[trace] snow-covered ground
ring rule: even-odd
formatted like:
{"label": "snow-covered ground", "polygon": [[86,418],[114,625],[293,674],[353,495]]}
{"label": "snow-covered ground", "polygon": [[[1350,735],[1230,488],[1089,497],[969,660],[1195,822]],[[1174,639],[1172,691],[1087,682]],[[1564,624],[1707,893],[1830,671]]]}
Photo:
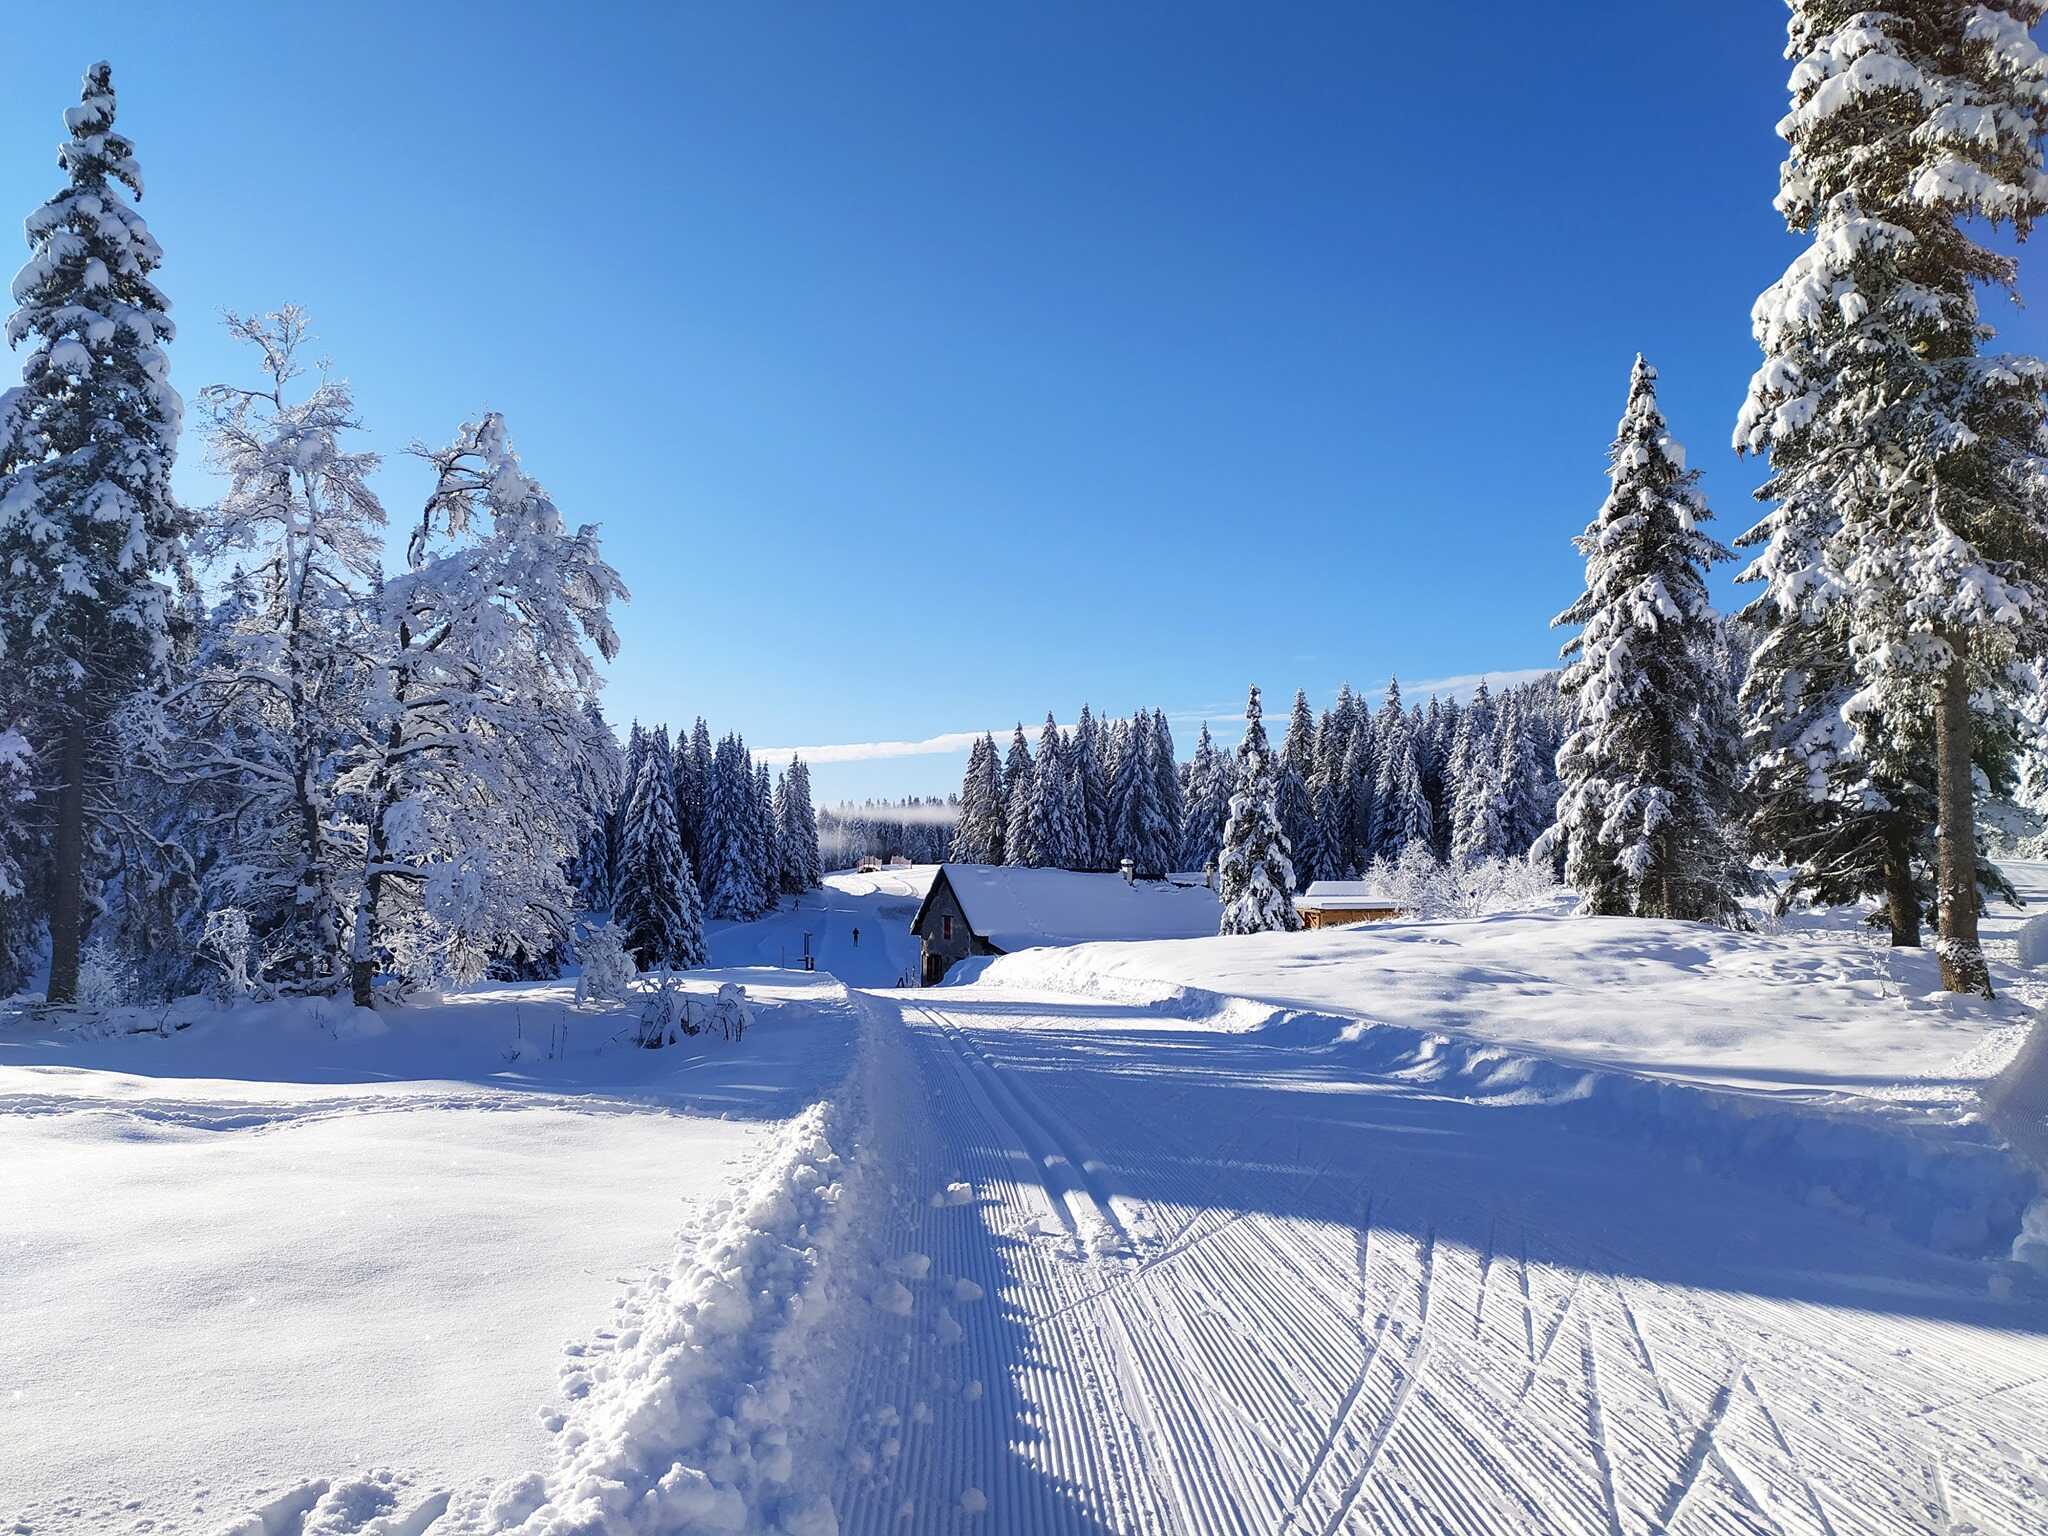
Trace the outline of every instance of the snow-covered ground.
{"label": "snow-covered ground", "polygon": [[649,1053],[622,1043],[623,1014],[573,1009],[566,985],[503,985],[372,1019],[345,1009],[251,1009],[177,1032],[78,1042],[22,1026],[0,1029],[0,1218],[10,1326],[0,1329],[0,1517],[33,1532],[210,1531],[320,1474],[397,1467],[422,1490],[488,1483],[543,1462],[552,1442],[540,1411],[557,1396],[563,1345],[604,1325],[623,1282],[665,1259],[690,1221],[772,1146],[781,1127],[846,1074],[853,1054],[852,1018],[831,978],[740,972],[693,977],[692,986],[737,978],[763,1003],[749,1039]]}
{"label": "snow-covered ground", "polygon": [[[930,869],[835,877],[800,907],[710,935],[721,966],[793,962],[807,932],[821,972],[727,970],[771,1003],[750,1039],[654,1053],[607,1046],[596,1023],[555,1056],[561,988],[502,988],[391,1016],[384,1034],[244,1017],[157,1038],[82,1043],[0,1035],[0,1160],[27,1173],[0,1218],[27,1234],[14,1314],[38,1326],[0,1335],[0,1512],[34,1533],[237,1530],[243,1536],[454,1536],[723,1530],[1081,1532],[2036,1532],[2048,1507],[2048,1294],[1997,1249],[2035,1185],[1970,1113],[1988,1054],[2006,1052],[2024,993],[1992,1009],[1935,998],[1902,966],[1880,987],[1857,940],[1528,917],[1327,934],[1049,949],[967,968],[964,983],[919,991],[907,925]],[[1885,1197],[1926,1206],[1886,1230]]]}

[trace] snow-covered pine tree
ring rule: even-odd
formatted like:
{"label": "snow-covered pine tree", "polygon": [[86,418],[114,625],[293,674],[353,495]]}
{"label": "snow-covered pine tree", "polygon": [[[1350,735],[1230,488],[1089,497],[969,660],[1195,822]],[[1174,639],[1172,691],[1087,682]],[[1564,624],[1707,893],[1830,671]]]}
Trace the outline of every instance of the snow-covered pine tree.
{"label": "snow-covered pine tree", "polygon": [[1559,687],[1577,706],[1579,725],[1558,756],[1564,788],[1550,834],[1564,846],[1567,881],[1580,893],[1582,913],[1739,923],[1739,899],[1753,884],[1723,825],[1729,806],[1707,763],[1726,753],[1731,724],[1717,715],[1721,689],[1712,675],[1716,620],[1708,600],[1704,572],[1729,554],[1699,527],[1712,516],[1655,402],[1655,371],[1638,356],[1632,368],[1627,404],[1610,451],[1610,494],[1576,545],[1587,561],[1586,592],[1553,622],[1583,628],[1561,651],[1570,660]]}
{"label": "snow-covered pine tree", "polygon": [[593,780],[581,792],[590,803],[605,809],[584,835],[570,873],[581,905],[586,912],[607,913],[612,909],[618,822],[623,809],[624,761],[613,733],[594,699],[585,706],[597,746],[585,765]]}
{"label": "snow-covered pine tree", "polygon": [[1077,830],[1080,845],[1077,868],[1093,870],[1107,869],[1111,862],[1107,854],[1108,790],[1097,723],[1089,706],[1083,704],[1071,745],[1072,770],[1080,795],[1080,814]]}
{"label": "snow-covered pine tree", "polygon": [[380,953],[411,977],[474,978],[495,958],[542,954],[568,934],[575,899],[565,871],[583,833],[603,810],[564,790],[591,782],[585,762],[605,749],[585,708],[600,684],[590,653],[617,655],[609,604],[626,598],[625,585],[600,556],[595,526],[569,530],[553,500],[522,468],[500,417],[493,413],[464,426],[448,448],[424,452],[436,483],[408,543],[408,570],[384,584],[377,662],[383,674],[368,744],[337,785],[367,807],[368,836],[350,942],[350,983],[358,1006],[367,1006]]}
{"label": "snow-covered pine tree", "polygon": [[1373,774],[1368,800],[1369,814],[1365,840],[1371,858],[1397,859],[1405,840],[1400,830],[1409,820],[1402,797],[1404,772],[1415,775],[1415,764],[1410,747],[1410,729],[1397,678],[1392,678],[1372,728]]}
{"label": "snow-covered pine tree", "polygon": [[623,835],[614,920],[640,968],[679,969],[701,966],[705,963],[701,902],[675,823],[673,791],[654,774],[642,773],[634,796],[622,817]]}
{"label": "snow-covered pine tree", "polygon": [[765,761],[754,767],[754,797],[753,842],[756,864],[756,883],[759,894],[755,916],[765,916],[779,905],[782,865],[771,773]]}
{"label": "snow-covered pine tree", "polygon": [[35,924],[29,899],[31,852],[36,840],[31,816],[35,798],[32,776],[33,756],[27,737],[9,718],[0,718],[0,997],[11,996],[22,987],[30,964]]}
{"label": "snow-covered pine tree", "polygon": [[169,484],[183,409],[162,348],[174,335],[168,303],[151,279],[163,253],[121,188],[141,199],[143,182],[131,141],[115,130],[116,100],[107,63],[86,71],[79,104],[65,112],[66,139],[57,151],[66,184],[25,220],[30,255],[11,285],[18,306],[6,325],[10,346],[30,342],[20,385],[0,395],[0,668],[39,705],[36,724],[53,738],[37,748],[42,770],[55,784],[47,922],[51,938],[50,1003],[75,1002],[82,930],[88,822],[97,808],[88,805],[105,727],[130,694],[162,679],[170,659],[175,608],[164,575],[180,569],[187,522]]}
{"label": "snow-covered pine tree", "polygon": [[1190,771],[1182,821],[1179,860],[1184,869],[1206,869],[1213,866],[1219,855],[1233,787],[1231,761],[1217,750],[1205,721],[1200,728]]}
{"label": "snow-covered pine tree", "polygon": [[[1753,331],[1764,354],[1736,428],[1737,447],[1771,456],[1773,475],[1761,493],[1779,505],[1744,541],[1765,546],[1752,573],[1767,586],[1758,616],[1767,629],[1747,696],[1767,772],[1759,792],[1839,799],[1859,778],[1823,727],[1829,687],[1850,690],[1839,708],[1876,792],[1913,757],[1912,737],[1923,720],[1933,721],[1941,968],[1948,988],[1989,994],[1990,981],[1977,934],[1981,861],[1973,807],[1979,709],[2010,686],[2011,663],[2048,649],[2048,592],[2042,575],[2048,528],[2037,465],[2048,370],[2035,358],[1985,357],[1977,287],[2013,290],[2017,262],[1981,243],[1965,225],[2011,223],[2023,238],[2048,204],[2039,145],[2048,117],[2048,62],[2027,32],[2044,12],[2039,0],[1901,0],[1878,11],[1836,0],[1793,0],[1788,36],[1791,109],[1778,126],[1789,147],[1776,206],[1811,243],[1753,308]],[[1811,635],[1773,644],[1789,623],[1822,627],[1846,648],[1795,712],[1769,702],[1767,690],[1816,644]],[[1896,906],[1907,888],[1896,845],[1887,855]]]}
{"label": "snow-covered pine tree", "polygon": [[[1508,858],[1523,859],[1552,822],[1556,798],[1550,787],[1538,741],[1538,729],[1517,695],[1508,693],[1501,708],[1496,773],[1500,788],[1502,854]],[[1723,744],[1733,744],[1733,732],[1722,732]]]}
{"label": "snow-covered pine tree", "polygon": [[961,815],[955,828],[948,857],[954,862],[986,865],[1000,862],[1001,775],[992,736],[984,735],[972,745],[961,792]]}
{"label": "snow-covered pine tree", "polygon": [[714,747],[708,726],[701,714],[695,718],[686,747],[679,734],[675,749],[679,832],[682,836],[685,850],[691,857],[693,871],[706,868],[705,826],[709,813]]}
{"label": "snow-covered pine tree", "polygon": [[1160,816],[1158,862],[1163,873],[1175,869],[1178,846],[1178,832],[1185,811],[1180,767],[1176,760],[1176,748],[1168,720],[1163,710],[1155,708],[1152,714],[1151,747]]}
{"label": "snow-covered pine tree", "polygon": [[1043,863],[1032,827],[1035,768],[1020,722],[1014,729],[1006,760],[1004,780],[1005,800],[1005,864],[1017,866],[1031,866]]}
{"label": "snow-covered pine tree", "polygon": [[1451,755],[1452,770],[1446,781],[1455,785],[1450,859],[1463,865],[1503,857],[1510,841],[1507,826],[1507,787],[1499,774],[1500,752],[1485,712],[1478,707],[1465,711]]}
{"label": "snow-covered pine tree", "polygon": [[1074,866],[1075,832],[1071,817],[1074,802],[1070,771],[1062,735],[1052,713],[1048,712],[1038,745],[1027,810],[1026,852],[1030,855],[1028,862],[1040,867],[1069,868]]}
{"label": "snow-covered pine tree", "polygon": [[1296,877],[1276,805],[1276,769],[1262,722],[1259,688],[1250,688],[1246,713],[1246,735],[1237,752],[1235,784],[1218,863],[1221,914],[1219,933],[1230,934],[1299,930],[1302,922],[1294,903]]}
{"label": "snow-covered pine tree", "polygon": [[720,740],[714,755],[709,813],[707,819],[707,855],[712,861],[707,880],[707,910],[712,917],[731,920],[750,920],[760,910],[762,897],[758,889],[759,850],[754,828],[755,794],[753,777],[746,750],[737,736],[730,734]]}
{"label": "snow-covered pine tree", "polygon": [[793,758],[791,768],[793,786],[790,819],[784,834],[792,839],[796,850],[796,866],[801,872],[802,890],[817,889],[822,883],[824,873],[819,847],[818,823],[814,805],[808,764],[800,758]]}
{"label": "snow-covered pine tree", "polygon": [[1108,854],[1111,863],[1119,866],[1124,859],[1131,859],[1136,876],[1149,879],[1163,878],[1171,861],[1173,839],[1159,800],[1154,724],[1144,711],[1133,714],[1118,755],[1109,793]]}
{"label": "snow-covered pine tree", "polygon": [[1314,776],[1314,719],[1304,690],[1297,690],[1277,762],[1276,799],[1282,826],[1294,855],[1297,877],[1305,888],[1317,864],[1321,841],[1320,828],[1313,828],[1315,808],[1310,786]]}

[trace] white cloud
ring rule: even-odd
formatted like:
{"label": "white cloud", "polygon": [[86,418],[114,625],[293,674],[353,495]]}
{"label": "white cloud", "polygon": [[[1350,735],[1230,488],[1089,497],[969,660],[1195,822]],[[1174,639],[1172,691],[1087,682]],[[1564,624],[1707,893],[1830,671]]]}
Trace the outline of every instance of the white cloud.
{"label": "white cloud", "polygon": [[1402,682],[1403,699],[1422,699],[1433,693],[1442,698],[1467,699],[1483,679],[1492,691],[1537,680],[1555,671],[1556,667],[1509,669]]}

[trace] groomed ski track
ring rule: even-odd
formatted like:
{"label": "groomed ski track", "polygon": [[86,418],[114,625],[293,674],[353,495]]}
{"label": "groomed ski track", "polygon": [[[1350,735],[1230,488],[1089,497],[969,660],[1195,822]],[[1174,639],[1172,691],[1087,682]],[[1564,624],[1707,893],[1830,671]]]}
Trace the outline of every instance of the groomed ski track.
{"label": "groomed ski track", "polygon": [[1456,1532],[2018,1533],[2048,1529],[2048,1308],[1989,1297],[1986,1266],[1941,1258],[1761,1189],[1687,1172],[1680,1147],[1658,1155],[1563,1130],[1541,1107],[1480,1107],[1389,1078],[1351,1079],[1316,1051],[1208,1031],[1114,1003],[956,987],[864,994],[883,1092],[867,1154],[886,1164],[895,1207],[879,1216],[874,1290],[843,1337],[845,1399],[819,1405],[842,1532]]}

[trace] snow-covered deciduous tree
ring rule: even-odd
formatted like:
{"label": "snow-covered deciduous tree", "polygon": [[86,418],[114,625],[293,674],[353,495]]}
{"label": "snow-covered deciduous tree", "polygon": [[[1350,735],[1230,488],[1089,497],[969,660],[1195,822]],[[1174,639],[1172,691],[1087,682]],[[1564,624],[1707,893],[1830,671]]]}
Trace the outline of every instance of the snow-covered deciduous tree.
{"label": "snow-covered deciduous tree", "polygon": [[[595,526],[569,530],[553,500],[521,467],[500,417],[493,413],[465,426],[447,448],[420,451],[435,472],[434,486],[408,542],[408,570],[385,583],[371,744],[341,781],[368,809],[367,849],[350,939],[350,975],[355,1001],[367,1007],[380,953],[410,976],[475,977],[493,957],[543,953],[568,935],[574,904],[565,866],[604,807],[581,802],[576,790],[593,782],[586,763],[605,746],[586,708],[599,685],[591,651],[610,659],[618,649],[609,606],[628,595],[617,574],[600,557]],[[673,810],[672,788],[664,777],[656,788]]]}
{"label": "snow-covered deciduous tree", "polygon": [[[1753,308],[1753,332],[1764,354],[1736,427],[1737,447],[1770,456],[1774,475],[1761,492],[1778,506],[1744,541],[1763,545],[1750,574],[1766,587],[1752,614],[1766,630],[1748,696],[1765,793],[1910,815],[1888,792],[1913,788],[1914,731],[1933,721],[1941,968],[1952,991],[1990,992],[1977,930],[1981,879],[1973,803],[1979,708],[2008,687],[2012,663],[2048,648],[2048,503],[2039,458],[2048,370],[2036,358],[1986,357],[1978,288],[2013,289],[2016,261],[1979,241],[1971,225],[2010,223],[2023,238],[2048,204],[2039,143],[2048,122],[2048,61],[2028,33],[2045,8],[2036,0],[1902,0],[1878,10],[1842,0],[1793,0],[1788,36],[1790,110],[1778,126],[1788,145],[1776,206],[1811,242]],[[1910,830],[1833,811],[1830,842],[1799,857],[1868,860],[1869,833],[1878,835],[1895,906],[1909,899]],[[1820,665],[1787,707],[1768,692],[1808,660]]]}
{"label": "snow-covered deciduous tree", "polygon": [[349,387],[318,366],[311,387],[295,388],[308,375],[306,314],[289,306],[263,317],[226,316],[230,336],[258,353],[257,381],[248,385],[212,384],[201,392],[210,462],[228,481],[219,501],[199,514],[192,544],[201,560],[235,569],[228,596],[209,617],[187,678],[166,697],[167,725],[149,736],[151,766],[181,794],[205,796],[212,805],[214,837],[199,904],[244,912],[267,971],[256,980],[294,990],[329,991],[344,983],[342,926],[361,861],[363,827],[333,788],[334,765],[361,744],[376,638],[370,607],[379,579],[385,512],[367,481],[379,459],[345,441],[361,429]]}
{"label": "snow-covered deciduous tree", "polygon": [[56,785],[48,917],[51,941],[50,1002],[75,1001],[82,931],[89,789],[100,733],[132,692],[160,680],[170,660],[175,608],[164,575],[180,569],[187,521],[169,485],[183,410],[162,348],[175,334],[166,299],[151,280],[163,252],[121,189],[141,198],[143,178],[131,142],[115,130],[116,100],[107,63],[86,71],[79,104],[64,113],[67,136],[57,153],[66,184],[25,220],[30,254],[11,286],[17,307],[6,324],[10,346],[28,345],[20,385],[0,395],[0,665],[38,707],[52,739],[37,755]]}
{"label": "snow-covered deciduous tree", "polygon": [[1655,372],[1639,356],[1632,369],[1627,405],[1610,452],[1610,494],[1576,545],[1587,561],[1586,592],[1553,622],[1583,628],[1562,650],[1570,661],[1559,687],[1577,706],[1579,725],[1558,755],[1563,788],[1552,836],[1564,844],[1567,882],[1580,892],[1583,913],[1740,922],[1739,898],[1752,884],[1723,821],[1729,807],[1710,765],[1726,754],[1733,724],[1718,712],[1724,696],[1713,671],[1716,626],[1703,573],[1728,553],[1699,527],[1711,515],[1655,401]]}
{"label": "snow-covered deciduous tree", "polygon": [[1235,786],[1219,859],[1220,933],[1233,934],[1299,930],[1302,921],[1294,903],[1296,881],[1289,848],[1278,818],[1275,764],[1262,722],[1259,689],[1254,685],[1249,694],[1246,715],[1246,735],[1237,752]]}

